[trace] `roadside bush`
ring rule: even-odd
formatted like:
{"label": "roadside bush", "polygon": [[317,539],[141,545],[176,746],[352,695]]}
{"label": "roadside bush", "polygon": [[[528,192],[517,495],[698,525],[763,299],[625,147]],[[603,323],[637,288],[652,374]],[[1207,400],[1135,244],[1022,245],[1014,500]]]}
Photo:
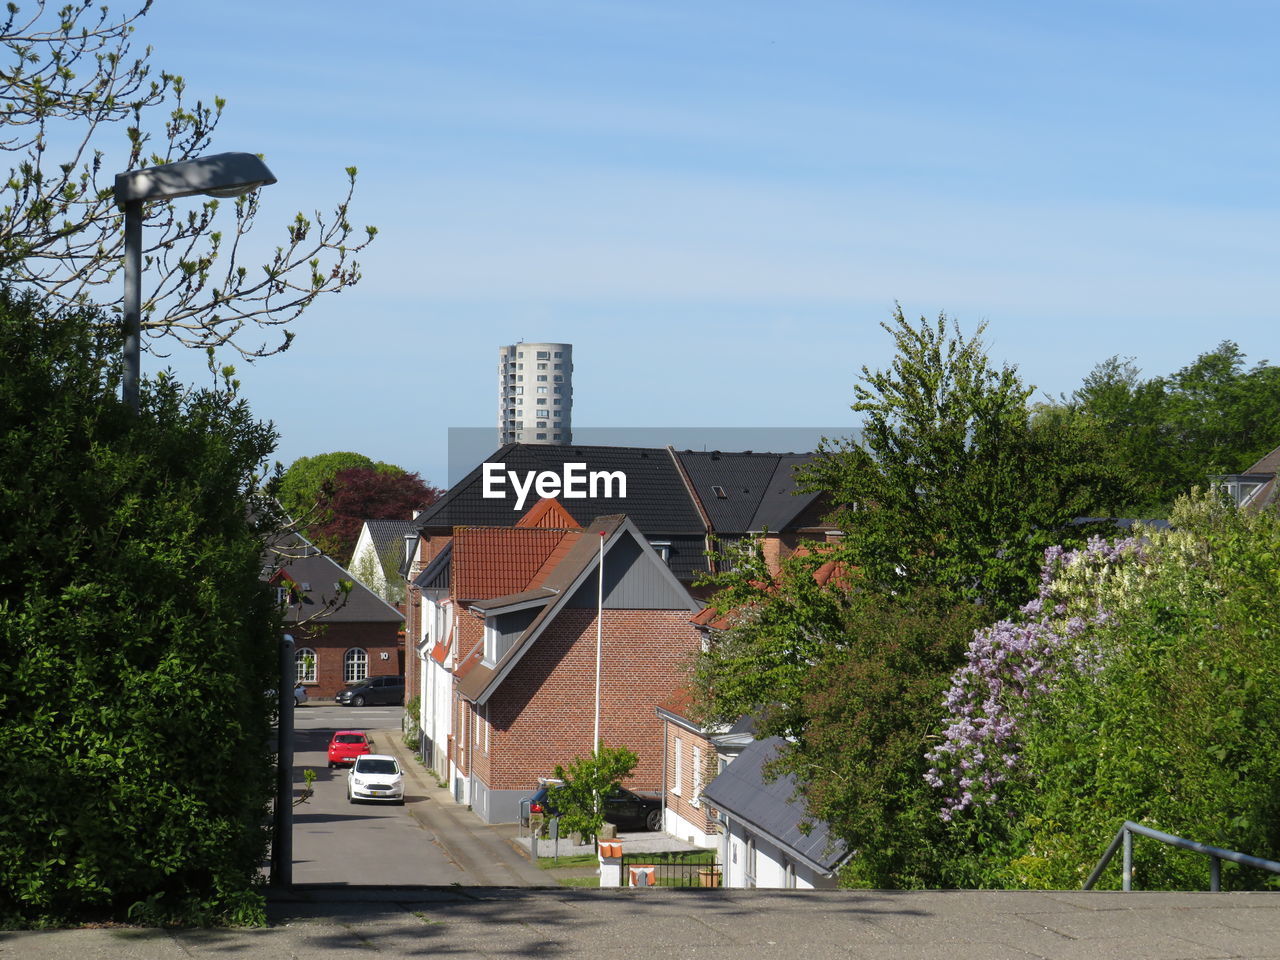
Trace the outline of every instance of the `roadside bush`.
{"label": "roadside bush", "polygon": [[264,916],[259,870],[267,846],[266,816],[272,791],[271,708],[264,693],[272,685],[281,622],[261,580],[262,540],[249,497],[256,471],[275,444],[272,428],[254,421],[227,378],[210,389],[188,390],[163,376],[143,387],[141,416],[135,417],[117,400],[119,337],[89,314],[48,321],[33,300],[0,290],[0,603],[0,652],[9,678],[0,690],[0,723],[7,744],[0,765],[6,798],[0,810],[0,920],[9,926],[111,919],[148,923],[259,922]]}
{"label": "roadside bush", "polygon": [[[1124,575],[1098,581],[1094,600],[1109,615],[1091,625],[1089,643],[1097,658],[1090,670],[1059,670],[1044,688],[1006,702],[1016,708],[1018,737],[1016,772],[1002,786],[998,803],[954,817],[957,836],[1003,819],[1007,829],[1001,872],[1007,884],[1045,888],[1079,887],[1125,819],[1131,819],[1183,837],[1273,859],[1280,853],[1280,662],[1280,518],[1271,513],[1245,514],[1209,495],[1181,501],[1173,514],[1173,532],[1149,532],[1141,560]],[[1136,885],[1144,889],[1205,889],[1208,881],[1207,858],[1139,838],[1135,843]],[[1223,872],[1223,888],[1254,888],[1276,884],[1271,875],[1227,866]],[[1099,886],[1118,885],[1118,867],[1113,867]]]}

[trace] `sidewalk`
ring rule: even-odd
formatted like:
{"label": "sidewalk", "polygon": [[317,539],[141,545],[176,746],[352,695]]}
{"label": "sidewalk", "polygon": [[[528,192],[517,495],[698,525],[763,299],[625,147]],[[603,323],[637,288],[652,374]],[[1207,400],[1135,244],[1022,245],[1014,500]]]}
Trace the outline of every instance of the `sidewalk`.
{"label": "sidewalk", "polygon": [[399,730],[369,731],[377,752],[389,753],[397,758],[405,772],[406,790],[406,811],[431,833],[435,842],[461,871],[459,883],[468,886],[556,886],[555,880],[537,868],[527,853],[511,842],[516,830],[515,825],[487,825],[464,806],[457,804],[448,790],[439,786],[432,775],[406,746]]}
{"label": "sidewalk", "polygon": [[1039,960],[1280,958],[1280,895],[1273,893],[1178,893],[794,891],[501,889],[468,887],[393,889],[328,887],[271,899],[271,927],[251,930],[162,930],[126,928],[0,933],[0,959],[11,960],[213,960],[234,955],[266,960],[306,958],[391,960],[446,956],[453,960],[546,957],[561,960],[637,960],[641,958],[706,958],[710,960],[992,960]]}

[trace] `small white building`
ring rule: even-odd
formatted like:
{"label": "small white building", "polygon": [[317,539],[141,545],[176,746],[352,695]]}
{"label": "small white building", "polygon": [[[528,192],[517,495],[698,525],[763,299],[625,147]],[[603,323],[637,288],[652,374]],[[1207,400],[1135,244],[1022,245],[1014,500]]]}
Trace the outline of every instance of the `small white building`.
{"label": "small white building", "polygon": [[807,817],[802,800],[797,797],[794,779],[786,775],[767,782],[763,770],[784,742],[779,737],[753,742],[703,790],[702,799],[716,810],[723,831],[721,851],[724,886],[732,888],[783,888],[806,889],[835,887],[837,870],[851,855],[842,841],[831,836],[826,822]]}

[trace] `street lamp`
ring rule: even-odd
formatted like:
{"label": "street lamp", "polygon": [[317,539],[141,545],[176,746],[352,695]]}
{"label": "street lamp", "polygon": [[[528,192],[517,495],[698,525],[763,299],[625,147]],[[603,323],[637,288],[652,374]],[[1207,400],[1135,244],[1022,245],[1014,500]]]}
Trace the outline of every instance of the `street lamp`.
{"label": "street lamp", "polygon": [[117,206],[124,211],[125,222],[124,293],[123,310],[125,326],[123,400],[136,414],[139,408],[141,281],[142,242],[141,235],[143,204],[153,200],[168,200],[194,195],[206,195],[221,198],[237,197],[259,187],[278,182],[260,157],[250,153],[229,152],[116,174],[113,192]]}

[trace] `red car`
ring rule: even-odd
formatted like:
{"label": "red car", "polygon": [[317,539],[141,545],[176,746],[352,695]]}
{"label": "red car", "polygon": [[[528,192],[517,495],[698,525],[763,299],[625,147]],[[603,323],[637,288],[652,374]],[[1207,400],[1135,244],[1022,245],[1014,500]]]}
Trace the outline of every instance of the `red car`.
{"label": "red car", "polygon": [[366,734],[360,731],[340,730],[334,733],[328,748],[328,768],[343,764],[353,764],[358,757],[372,753]]}

